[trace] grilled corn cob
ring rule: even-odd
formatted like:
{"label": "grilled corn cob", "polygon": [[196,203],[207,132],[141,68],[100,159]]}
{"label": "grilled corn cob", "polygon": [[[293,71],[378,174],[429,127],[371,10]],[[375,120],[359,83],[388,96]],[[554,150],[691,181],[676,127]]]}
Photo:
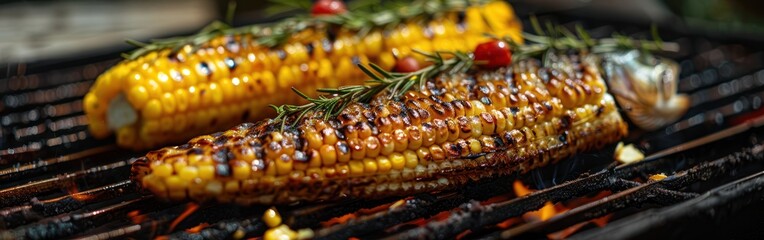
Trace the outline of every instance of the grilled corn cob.
{"label": "grilled corn cob", "polygon": [[336,117],[326,120],[315,115],[305,117],[300,124],[281,130],[278,123],[268,120],[257,123],[246,123],[227,131],[195,138],[186,144],[154,151],[136,160],[132,169],[132,180],[162,199],[231,202],[242,204],[287,204],[299,201],[321,201],[345,198],[375,198],[441,190],[457,187],[475,179],[526,171],[617,140],[626,134],[627,129],[595,65],[576,61],[580,58],[562,57],[566,65],[543,69],[535,59],[520,61],[510,68],[466,74],[442,75],[426,82],[425,89],[409,90],[397,100],[390,100],[386,94],[380,94],[368,104],[351,104]]}
{"label": "grilled corn cob", "polygon": [[100,76],[84,99],[84,109],[89,121],[90,132],[96,137],[103,138],[115,132],[118,145],[136,150],[185,141],[194,136],[227,129],[241,122],[258,120],[273,115],[265,108],[270,104],[295,104],[301,102],[300,98],[291,94],[282,94],[294,86],[305,92],[313,92],[317,88],[361,83],[352,81],[363,79],[356,65],[372,61],[388,69],[394,67],[396,57],[414,56],[424,64],[424,60],[419,54],[412,54],[412,49],[427,51],[434,49],[469,51],[485,38],[484,33],[513,36],[520,42],[520,25],[508,4],[498,1],[479,6],[468,7],[461,18],[459,13],[449,13],[434,19],[423,26],[413,20],[388,30],[373,30],[361,38],[356,33],[345,29],[333,30],[310,28],[291,37],[282,47],[270,48],[258,44],[250,34],[223,36],[211,40],[196,50],[189,45],[176,52],[168,49],[151,52],[134,60],[123,61]]}

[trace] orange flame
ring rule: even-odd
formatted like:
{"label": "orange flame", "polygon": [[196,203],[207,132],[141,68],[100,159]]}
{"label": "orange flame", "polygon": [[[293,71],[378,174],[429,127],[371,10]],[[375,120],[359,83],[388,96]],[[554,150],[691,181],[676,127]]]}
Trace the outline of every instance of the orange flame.
{"label": "orange flame", "polygon": [[127,216],[129,217],[134,224],[138,224],[142,222],[146,219],[146,216],[141,214],[142,213],[138,210],[136,210],[128,212]]}
{"label": "orange flame", "polygon": [[185,230],[188,233],[198,233],[205,228],[211,225],[207,224],[209,223],[203,222],[196,226],[189,228]]}
{"label": "orange flame", "polygon": [[322,227],[326,228],[333,225],[345,223],[352,219],[356,219],[360,215],[369,215],[380,212],[385,211],[396,208],[405,204],[406,199],[402,199],[392,203],[383,204],[372,208],[365,209],[361,209],[354,213],[350,213],[337,217],[333,218],[321,223]]}
{"label": "orange flame", "polygon": [[89,194],[84,194],[80,193],[79,189],[76,183],[70,183],[72,184],[67,184],[67,191],[70,197],[75,200],[80,201],[85,201],[91,199],[93,196]]}
{"label": "orange flame", "polygon": [[[558,213],[554,205],[550,202],[546,202],[542,208],[536,211],[529,212],[524,214],[523,217],[526,221],[530,222],[535,221],[544,221],[549,219]],[[513,184],[513,188],[515,193],[518,197],[527,195],[535,191],[528,188],[520,181],[516,180]]]}
{"label": "orange flame", "polygon": [[177,217],[171,224],[169,230],[171,233],[177,226],[177,225],[193,213],[199,208],[199,205],[194,203],[188,203],[186,207],[186,210]]}

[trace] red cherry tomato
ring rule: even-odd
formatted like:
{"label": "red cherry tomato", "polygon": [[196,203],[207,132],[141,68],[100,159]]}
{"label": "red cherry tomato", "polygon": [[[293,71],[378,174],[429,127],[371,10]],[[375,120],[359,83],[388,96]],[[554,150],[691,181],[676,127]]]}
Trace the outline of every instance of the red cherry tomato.
{"label": "red cherry tomato", "polygon": [[510,65],[512,55],[510,50],[508,44],[502,41],[495,40],[483,43],[482,43],[477,46],[474,52],[474,60],[480,64],[479,66],[488,69],[494,69]]}
{"label": "red cherry tomato", "polygon": [[409,56],[405,57],[397,60],[397,61],[393,71],[403,73],[414,72],[420,70],[421,68],[418,61],[413,57]]}
{"label": "red cherry tomato", "polygon": [[339,0],[318,0],[313,6],[311,12],[313,16],[322,15],[330,15],[339,14],[343,13],[347,11],[346,7],[343,1]]}

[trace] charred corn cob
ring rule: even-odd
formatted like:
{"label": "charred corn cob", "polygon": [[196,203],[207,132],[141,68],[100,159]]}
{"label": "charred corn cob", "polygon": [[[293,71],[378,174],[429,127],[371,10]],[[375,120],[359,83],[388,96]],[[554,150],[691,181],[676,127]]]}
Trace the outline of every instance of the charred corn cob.
{"label": "charred corn cob", "polygon": [[460,186],[471,180],[524,171],[549,164],[569,156],[614,142],[626,134],[627,129],[596,67],[564,56],[566,66],[542,68],[536,59],[520,61],[510,68],[450,76],[442,75],[427,82],[424,89],[409,90],[399,99],[390,101],[387,94],[380,94],[368,104],[351,104],[336,117],[325,119],[314,115],[305,117],[299,125],[282,129],[273,121],[246,123],[227,131],[195,138],[186,144],[154,151],[135,161],[132,170],[132,180],[162,199],[231,202],[242,204],[286,204],[298,201],[320,201],[344,198],[377,198],[448,189]]}
{"label": "charred corn cob", "polygon": [[177,51],[167,49],[151,52],[136,59],[123,61],[100,76],[84,99],[84,110],[88,118],[90,131],[95,137],[103,138],[115,133],[118,145],[134,149],[141,149],[185,141],[195,136],[229,128],[241,122],[258,120],[269,116],[273,112],[266,109],[269,104],[300,103],[300,98],[287,93],[292,86],[309,93],[320,87],[336,87],[342,84],[357,84],[363,74],[355,65],[372,61],[386,68],[392,68],[396,57],[415,56],[422,62],[421,56],[412,53],[412,49],[427,51],[434,49],[468,51],[485,38],[484,33],[513,36],[520,42],[520,22],[515,19],[511,7],[503,2],[498,1],[479,6],[468,7],[463,13],[448,13],[423,25],[413,19],[389,30],[374,29],[361,38],[355,32],[343,29],[331,29],[309,28],[293,36],[279,47],[269,48],[259,44],[251,35],[243,34],[218,37],[202,45],[198,50],[189,45]]}

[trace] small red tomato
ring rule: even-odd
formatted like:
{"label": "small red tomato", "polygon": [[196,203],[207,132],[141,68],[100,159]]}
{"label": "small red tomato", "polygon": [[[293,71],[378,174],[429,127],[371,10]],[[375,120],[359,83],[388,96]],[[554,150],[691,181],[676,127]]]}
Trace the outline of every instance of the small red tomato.
{"label": "small red tomato", "polygon": [[409,56],[405,57],[397,60],[397,61],[393,71],[403,73],[414,72],[420,70],[421,68],[418,61],[413,57]]}
{"label": "small red tomato", "polygon": [[479,66],[488,69],[494,69],[510,65],[512,55],[508,45],[502,41],[495,40],[483,43],[482,43],[477,46],[474,52],[474,60],[477,62],[481,62]]}
{"label": "small red tomato", "polygon": [[339,0],[318,0],[313,6],[311,12],[313,16],[322,15],[330,15],[339,14],[343,13],[347,11],[346,7],[343,1]]}

